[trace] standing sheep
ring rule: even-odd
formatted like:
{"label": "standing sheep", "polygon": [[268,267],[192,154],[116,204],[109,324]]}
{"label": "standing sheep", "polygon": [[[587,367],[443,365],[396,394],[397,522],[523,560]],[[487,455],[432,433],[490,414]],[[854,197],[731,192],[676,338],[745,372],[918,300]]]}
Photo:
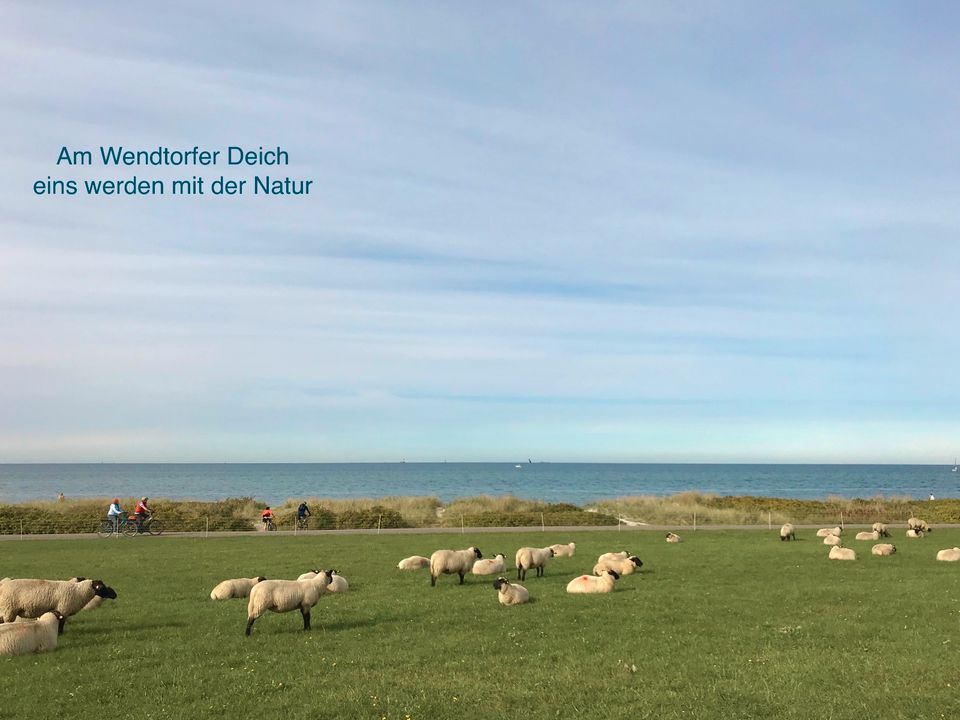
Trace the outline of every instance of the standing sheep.
{"label": "standing sheep", "polygon": [[31,579],[6,580],[0,587],[0,620],[12,623],[16,617],[38,618],[49,611],[56,611],[61,616],[59,622],[59,633],[63,631],[66,618],[79,612],[97,595],[114,600],[118,595],[113,589],[105,585],[102,580],[84,580],[80,582]]}
{"label": "standing sheep", "polygon": [[890,537],[890,534],[886,524],[879,522],[875,522],[872,526],[872,530],[878,533],[882,537]]}
{"label": "standing sheep", "polygon": [[223,600],[237,598],[247,598],[255,585],[267,579],[262,576],[250,578],[241,578],[224,580],[216,585],[210,593],[211,600]]}
{"label": "standing sheep", "polygon": [[245,634],[250,637],[254,622],[268,610],[277,613],[284,613],[299,609],[303,618],[303,630],[310,630],[310,621],[311,609],[325,592],[332,577],[332,570],[319,573],[314,579],[302,580],[266,580],[256,584],[251,590],[248,605],[248,619]]}
{"label": "standing sheep", "polygon": [[672,532],[668,532],[666,535],[666,542],[672,544],[676,544],[682,542],[682,540],[680,536]]}
{"label": "standing sheep", "polygon": [[924,520],[914,517],[908,518],[907,525],[908,529],[910,529],[925,533],[933,531]]}
{"label": "standing sheep", "polygon": [[860,540],[871,541],[875,542],[880,539],[880,533],[876,531],[867,532],[865,531],[863,532],[858,532],[855,537],[855,540]]}
{"label": "standing sheep", "polygon": [[436,586],[436,581],[440,574],[457,574],[459,578],[459,584],[463,585],[465,574],[471,570],[475,561],[482,558],[482,552],[477,548],[472,546],[467,549],[458,551],[450,550],[440,550],[433,552],[430,558],[431,586]]}
{"label": "standing sheep", "polygon": [[576,545],[574,541],[567,544],[556,544],[549,546],[553,549],[555,557],[571,557],[575,554]]}
{"label": "standing sheep", "polygon": [[52,611],[43,614],[38,620],[25,623],[6,623],[0,626],[0,655],[12,656],[51,651],[57,647],[59,627],[62,619],[57,612]]}
{"label": "standing sheep", "polygon": [[572,580],[567,584],[566,591],[573,594],[586,593],[608,593],[613,591],[615,583],[619,578],[619,574],[612,570],[604,570],[600,577],[589,575],[582,575]]}
{"label": "standing sheep", "polygon": [[960,561],[960,547],[956,547],[949,549],[939,550],[936,557],[936,561],[955,562]]}
{"label": "standing sheep", "polygon": [[780,532],[780,541],[787,541],[796,540],[795,529],[793,525],[788,522],[781,527]]}
{"label": "standing sheep", "polygon": [[517,580],[524,580],[528,570],[536,568],[536,577],[543,577],[546,562],[555,555],[552,547],[539,548],[527,547],[523,547],[517,550],[515,558],[515,562],[517,569]]}
{"label": "standing sheep", "polygon": [[512,584],[503,577],[499,577],[493,584],[493,587],[497,589],[499,602],[503,605],[514,605],[528,602],[529,598],[529,593],[526,588],[518,584]]}
{"label": "standing sheep", "polygon": [[876,556],[890,556],[896,552],[896,548],[893,544],[887,543],[881,543],[873,546],[871,550],[871,553]]}
{"label": "standing sheep", "polygon": [[399,570],[414,570],[429,567],[430,563],[430,559],[422,556],[411,556],[400,561],[397,566]]}
{"label": "standing sheep", "polygon": [[642,561],[636,556],[632,556],[622,559],[608,559],[598,563],[594,566],[593,571],[594,575],[600,575],[607,570],[612,570],[619,576],[632,574],[643,565]]}
{"label": "standing sheep", "polygon": [[505,572],[505,554],[499,553],[492,559],[482,559],[475,562],[472,568],[471,572],[476,575],[491,575]]}
{"label": "standing sheep", "polygon": [[838,546],[831,547],[828,558],[832,560],[856,560],[856,555],[855,550]]}
{"label": "standing sheep", "polygon": [[823,537],[823,544],[831,546],[839,546],[842,542],[841,538],[836,535],[830,534]]}

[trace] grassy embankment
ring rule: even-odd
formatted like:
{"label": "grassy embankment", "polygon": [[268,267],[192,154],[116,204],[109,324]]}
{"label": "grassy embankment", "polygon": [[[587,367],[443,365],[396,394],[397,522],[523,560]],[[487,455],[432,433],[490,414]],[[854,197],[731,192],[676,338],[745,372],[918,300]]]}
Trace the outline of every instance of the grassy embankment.
{"label": "grassy embankment", "polygon": [[[516,608],[501,608],[488,579],[469,579],[463,588],[448,576],[431,589],[426,571],[403,573],[394,568],[399,557],[477,543],[487,556],[532,542],[530,534],[375,536],[250,536],[231,538],[139,538],[132,540],[26,541],[0,544],[0,576],[101,577],[118,590],[118,601],[72,619],[54,654],[0,659],[0,718],[84,717],[207,718],[230,716],[432,719],[604,717],[833,719],[950,717],[960,716],[960,671],[957,664],[957,631],[960,624],[960,566],[935,562],[935,550],[960,543],[960,530],[940,530],[921,540],[893,539],[900,551],[890,559],[869,556],[870,543],[847,542],[862,555],[855,564],[827,561],[827,549],[806,530],[795,544],[754,532],[684,533],[684,543],[671,547],[655,532],[618,533],[587,531],[536,536],[537,544],[577,540],[577,556],[553,560],[544,578],[525,580],[536,602]],[[259,574],[289,578],[316,564],[337,568],[352,582],[350,594],[324,597],[314,611],[314,631],[303,633],[299,614],[269,615],[256,622],[252,638],[243,637],[246,601],[210,602],[208,591],[221,578]],[[624,578],[610,596],[569,596],[564,590],[567,580],[590,567],[599,552],[618,548],[621,542],[644,558],[643,572]]]}

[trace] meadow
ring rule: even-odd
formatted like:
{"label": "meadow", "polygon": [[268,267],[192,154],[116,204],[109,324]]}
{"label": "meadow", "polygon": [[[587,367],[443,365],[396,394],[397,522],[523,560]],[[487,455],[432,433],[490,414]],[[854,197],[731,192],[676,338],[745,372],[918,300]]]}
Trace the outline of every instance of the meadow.
{"label": "meadow", "polygon": [[[795,543],[779,543],[776,531],[685,531],[680,545],[666,545],[661,533],[631,530],[447,535],[291,535],[283,533],[211,538],[182,537],[5,541],[0,544],[0,576],[64,578],[74,575],[101,578],[118,591],[118,600],[70,619],[55,653],[0,659],[0,718],[84,717],[205,718],[231,713],[241,717],[421,719],[623,717],[692,718],[951,718],[960,716],[960,565],[934,561],[936,550],[960,544],[960,530],[940,529],[920,540],[907,540],[899,528],[892,539],[899,551],[891,558],[872,558],[868,542],[847,541],[860,555],[855,563],[827,561],[827,548],[806,529]],[[468,577],[464,587],[446,575],[431,589],[428,571],[401,572],[394,567],[401,557],[476,544],[487,558],[504,551],[510,564],[517,546],[577,541],[576,556],[552,560],[543,578],[526,577],[533,602],[509,609],[499,605],[491,578]],[[258,575],[292,578],[315,566],[338,569],[352,584],[350,593],[323,597],[313,612],[313,631],[304,633],[299,613],[263,616],[245,638],[246,600],[211,602],[208,592],[221,578]],[[590,569],[600,551],[628,549],[644,559],[642,572],[622,579],[610,595],[572,596],[564,592],[567,580]]]}

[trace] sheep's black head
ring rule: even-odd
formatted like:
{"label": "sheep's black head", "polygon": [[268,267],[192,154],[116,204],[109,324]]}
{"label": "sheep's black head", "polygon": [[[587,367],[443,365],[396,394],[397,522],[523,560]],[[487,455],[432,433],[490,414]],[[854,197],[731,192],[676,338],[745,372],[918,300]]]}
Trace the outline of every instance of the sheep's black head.
{"label": "sheep's black head", "polygon": [[257,579],[258,582],[262,582],[266,580],[267,578],[263,576],[258,576]]}
{"label": "sheep's black head", "polygon": [[474,547],[473,550],[477,558],[480,559],[482,558],[482,554],[479,548]]}
{"label": "sheep's black head", "polygon": [[505,577],[499,577],[495,582],[494,580],[493,587],[498,590],[499,590],[505,585],[509,584]]}
{"label": "sheep's black head", "polygon": [[616,571],[610,570],[605,571],[610,574],[615,580],[619,580],[620,579],[620,575]]}
{"label": "sheep's black head", "polygon": [[109,599],[116,599],[117,595],[116,591],[108,586],[105,585],[102,580],[95,580],[91,582],[95,595]]}
{"label": "sheep's black head", "polygon": [[333,575],[337,572],[336,571],[331,569],[331,570],[322,571],[318,574],[322,574],[325,576],[328,583],[333,580],[332,579]]}
{"label": "sheep's black head", "polygon": [[643,562],[636,556],[630,556],[632,557],[628,558],[637,568],[639,568],[643,566]]}
{"label": "sheep's black head", "polygon": [[666,538],[670,538],[673,534],[674,533],[669,532],[666,534]]}
{"label": "sheep's black head", "polygon": [[86,578],[82,576],[78,576],[70,579],[73,581],[78,583],[86,580]]}
{"label": "sheep's black head", "polygon": [[555,552],[553,548],[551,547],[552,548],[548,548],[550,553],[551,558],[552,557],[555,556]]}

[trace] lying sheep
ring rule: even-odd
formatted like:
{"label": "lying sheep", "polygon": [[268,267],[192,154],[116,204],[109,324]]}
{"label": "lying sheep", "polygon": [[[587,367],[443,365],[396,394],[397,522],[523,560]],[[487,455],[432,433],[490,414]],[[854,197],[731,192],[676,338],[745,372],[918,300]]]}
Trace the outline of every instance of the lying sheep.
{"label": "lying sheep", "polygon": [[316,569],[314,570],[310,570],[298,576],[296,580],[310,580],[316,578],[319,574],[323,572],[321,569]]}
{"label": "lying sheep", "polygon": [[858,532],[855,537],[855,540],[862,540],[871,541],[875,542],[880,539],[880,533],[876,531],[867,532],[865,531],[863,532]]}
{"label": "lying sheep", "polygon": [[907,525],[908,529],[912,529],[923,533],[932,532],[932,530],[924,520],[914,517],[908,518]]}
{"label": "lying sheep", "polygon": [[911,528],[906,531],[906,537],[911,538],[921,538],[924,536],[924,532],[922,530],[916,529]]}
{"label": "lying sheep", "polygon": [[284,613],[299,609],[303,618],[303,630],[310,630],[310,621],[311,609],[326,591],[332,577],[332,570],[319,573],[315,578],[304,580],[266,580],[258,583],[251,589],[248,604],[248,619],[245,634],[250,637],[254,622],[268,610],[277,613]]}
{"label": "lying sheep", "polygon": [[622,551],[618,552],[610,552],[599,555],[597,562],[603,562],[606,560],[617,560],[624,559],[630,556],[629,551]]}
{"label": "lying sheep", "polygon": [[503,577],[499,577],[493,584],[493,587],[497,589],[499,602],[503,605],[514,605],[528,602],[529,598],[529,593],[525,587],[517,584],[512,584]]}
{"label": "lying sheep", "polygon": [[430,558],[431,586],[436,586],[436,581],[440,574],[457,574],[460,580],[459,584],[463,585],[465,574],[471,570],[475,561],[482,558],[482,552],[477,547],[471,547],[464,550],[438,550],[433,553]]}
{"label": "lying sheep", "polygon": [[837,545],[832,547],[831,547],[828,558],[832,560],[856,560],[856,554],[854,550]]}
{"label": "lying sheep", "polygon": [[64,581],[55,581],[36,579],[11,579],[0,585],[0,620],[12,623],[16,617],[38,618],[49,611],[56,611],[60,616],[58,630],[62,632],[66,618],[80,612],[95,595],[115,599],[118,595],[113,589],[105,585],[102,580]]}
{"label": "lying sheep", "polygon": [[51,651],[57,647],[59,630],[62,617],[56,612],[52,611],[42,614],[38,620],[27,622],[5,623],[0,628],[0,655],[12,656]]}
{"label": "lying sheep", "polygon": [[598,563],[594,566],[593,571],[594,575],[600,575],[607,570],[612,570],[619,576],[632,574],[643,565],[642,561],[636,556],[632,556],[622,559],[608,559]]}
{"label": "lying sheep", "polygon": [[674,544],[682,542],[682,540],[680,536],[672,532],[668,532],[666,535],[666,542],[669,543]]}
{"label": "lying sheep", "polygon": [[828,528],[822,528],[817,531],[816,536],[819,537],[825,537],[831,535],[842,536],[842,528],[838,527]]}
{"label": "lying sheep", "polygon": [[936,558],[937,561],[956,562],[960,561],[960,547],[953,547],[955,548],[946,549],[938,551]]}
{"label": "lying sheep", "polygon": [[836,535],[830,534],[823,537],[823,544],[831,546],[839,546],[842,542],[841,538]]}
{"label": "lying sheep", "polygon": [[335,570],[331,571],[332,575],[329,583],[327,587],[327,592],[332,593],[346,593],[349,589],[349,584],[347,580]]}
{"label": "lying sheep", "polygon": [[492,559],[481,559],[476,561],[473,566],[471,572],[476,575],[491,575],[505,572],[505,554],[499,553]]}
{"label": "lying sheep", "polygon": [[404,559],[399,562],[397,567],[401,570],[414,570],[429,567],[430,563],[430,559],[422,556],[411,556]]}
{"label": "lying sheep", "polygon": [[795,529],[793,525],[788,522],[781,527],[780,532],[780,540],[785,541],[796,540]]}
{"label": "lying sheep", "polygon": [[572,580],[567,584],[566,591],[569,593],[608,593],[613,591],[615,585],[615,581],[619,579],[619,574],[612,570],[604,570],[600,576],[582,575]]}
{"label": "lying sheep", "polygon": [[576,545],[574,541],[567,544],[555,544],[550,546],[553,551],[555,557],[571,557],[575,554]]}
{"label": "lying sheep", "polygon": [[526,547],[518,548],[515,558],[515,562],[517,570],[517,579],[521,580],[525,579],[526,573],[529,569],[536,569],[536,576],[539,577],[543,576],[546,562],[555,555],[551,547],[540,548]]}
{"label": "lying sheep", "polygon": [[872,530],[878,533],[882,537],[891,537],[889,532],[886,524],[879,522],[875,522],[872,526]]}
{"label": "lying sheep", "polygon": [[253,587],[257,584],[267,579],[262,576],[250,578],[241,578],[224,580],[216,585],[210,593],[211,600],[223,600],[237,598],[244,598],[248,597]]}
{"label": "lying sheep", "polygon": [[890,556],[896,552],[896,548],[893,544],[885,543],[873,545],[871,553],[876,556]]}

